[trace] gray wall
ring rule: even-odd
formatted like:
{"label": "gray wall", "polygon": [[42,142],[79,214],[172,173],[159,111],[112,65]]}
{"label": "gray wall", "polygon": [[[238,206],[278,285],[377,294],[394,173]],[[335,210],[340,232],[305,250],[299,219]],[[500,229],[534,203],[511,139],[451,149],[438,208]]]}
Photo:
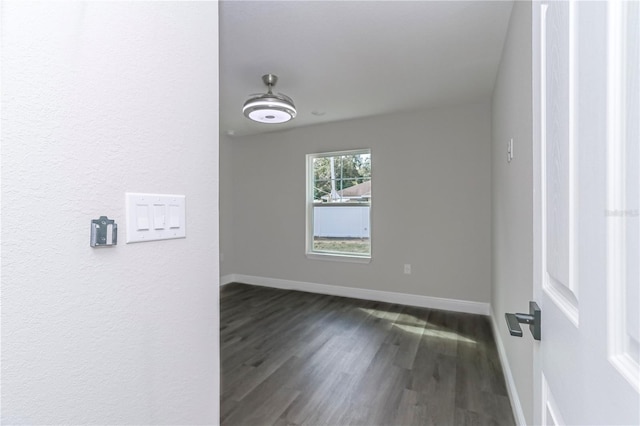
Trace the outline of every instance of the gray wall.
{"label": "gray wall", "polygon": [[[255,136],[221,138],[221,182],[222,274],[237,274],[474,301],[489,302],[491,266],[490,219],[490,105],[488,101],[480,104],[447,107],[326,124]],[[305,154],[359,148],[372,148],[373,188],[372,238],[373,260],[369,265],[306,259],[305,254]],[[412,264],[412,275],[403,275],[404,263]]]}
{"label": "gray wall", "polygon": [[[217,3],[210,2],[2,2],[2,384],[2,424],[214,424],[219,420],[218,241],[218,54]],[[187,239],[126,244],[125,192],[186,194]],[[90,248],[90,220],[105,214],[119,223],[119,243],[114,248]]]}
{"label": "gray wall", "polygon": [[[528,302],[533,296],[533,268],[532,263],[533,231],[532,202],[533,198],[532,157],[532,100],[531,2],[515,2],[492,100],[492,244],[492,309],[500,331],[500,336],[508,359],[527,423],[533,424],[533,351],[531,338],[526,333],[524,338],[514,338],[509,335],[504,319],[504,312],[528,312]],[[506,149],[508,138],[514,138],[514,159],[510,164],[506,160]]]}
{"label": "gray wall", "polygon": [[220,240],[220,275],[224,276],[235,272],[234,260],[235,246],[233,236],[234,221],[233,212],[233,174],[234,167],[233,146],[234,140],[225,135],[220,135],[219,140],[219,171],[220,175],[219,186],[219,218]]}

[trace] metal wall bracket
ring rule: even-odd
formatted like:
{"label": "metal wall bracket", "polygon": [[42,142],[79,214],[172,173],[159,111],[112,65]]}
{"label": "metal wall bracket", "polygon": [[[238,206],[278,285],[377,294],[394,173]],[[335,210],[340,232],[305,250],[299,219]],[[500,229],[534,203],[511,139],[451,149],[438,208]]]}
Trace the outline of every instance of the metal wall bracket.
{"label": "metal wall bracket", "polygon": [[522,337],[523,333],[519,323],[529,324],[530,330],[535,340],[541,340],[541,310],[535,301],[529,301],[529,314],[515,313],[517,314],[506,313],[505,316],[510,334],[513,336]]}
{"label": "metal wall bracket", "polygon": [[117,225],[114,220],[110,220],[107,216],[102,216],[98,219],[91,220],[91,231],[90,246],[94,247],[113,246],[117,244]]}

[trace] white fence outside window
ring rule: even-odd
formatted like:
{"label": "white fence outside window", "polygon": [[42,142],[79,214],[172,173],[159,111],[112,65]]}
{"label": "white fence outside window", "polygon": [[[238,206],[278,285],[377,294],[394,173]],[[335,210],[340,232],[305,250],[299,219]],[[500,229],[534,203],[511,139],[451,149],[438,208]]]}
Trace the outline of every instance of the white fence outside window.
{"label": "white fence outside window", "polygon": [[350,206],[337,204],[339,205],[314,205],[314,237],[325,238],[370,238],[370,206]]}

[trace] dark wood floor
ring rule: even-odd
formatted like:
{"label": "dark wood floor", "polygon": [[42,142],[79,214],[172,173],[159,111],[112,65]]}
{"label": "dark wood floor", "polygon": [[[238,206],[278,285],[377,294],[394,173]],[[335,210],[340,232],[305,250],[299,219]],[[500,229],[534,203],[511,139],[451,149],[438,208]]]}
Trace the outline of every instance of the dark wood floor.
{"label": "dark wood floor", "polygon": [[514,425],[514,420],[488,317],[315,294],[266,288],[234,283],[223,287],[221,294],[221,331],[222,384],[221,425]]}

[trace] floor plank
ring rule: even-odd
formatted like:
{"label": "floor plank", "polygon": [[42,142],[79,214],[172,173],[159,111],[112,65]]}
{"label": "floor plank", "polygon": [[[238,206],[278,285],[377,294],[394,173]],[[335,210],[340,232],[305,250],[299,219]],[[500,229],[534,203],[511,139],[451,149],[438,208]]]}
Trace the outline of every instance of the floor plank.
{"label": "floor plank", "polygon": [[487,317],[378,302],[283,290],[233,283],[223,287],[220,300],[221,377],[221,425],[283,425],[451,425],[514,425],[514,420],[491,328]]}

